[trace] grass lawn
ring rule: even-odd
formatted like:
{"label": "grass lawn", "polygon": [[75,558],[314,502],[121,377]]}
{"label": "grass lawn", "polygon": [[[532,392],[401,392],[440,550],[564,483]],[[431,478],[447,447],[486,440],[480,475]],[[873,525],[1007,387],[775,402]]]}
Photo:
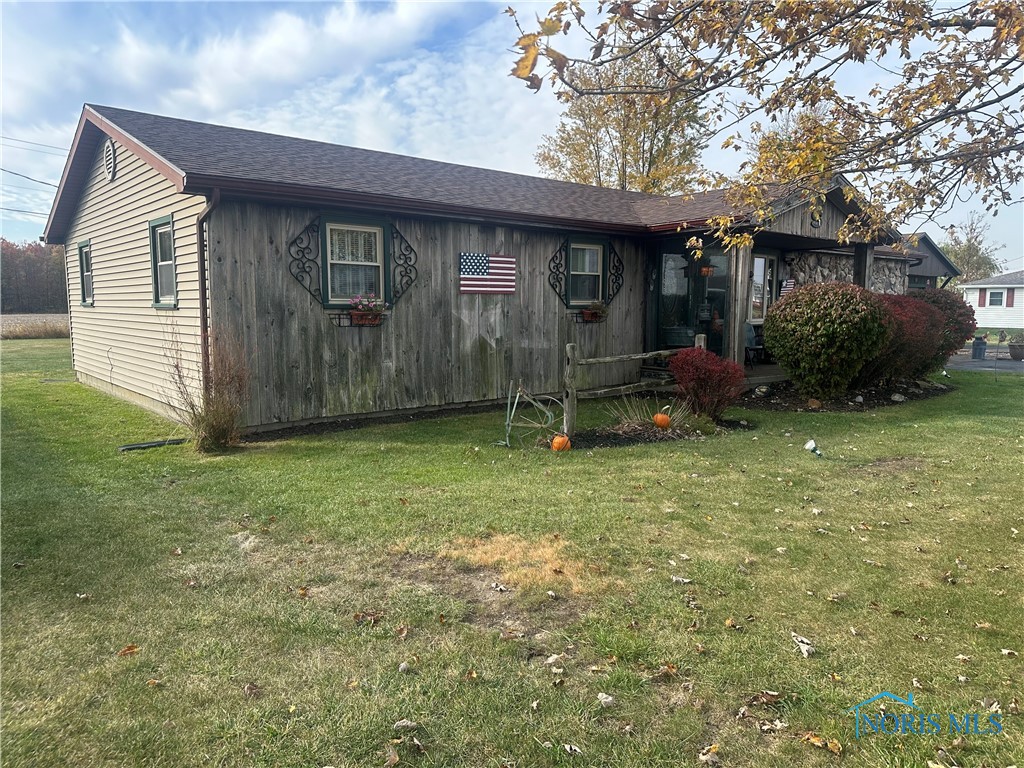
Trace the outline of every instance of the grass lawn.
{"label": "grass lawn", "polygon": [[[3,343],[2,466],[2,753],[5,766],[428,766],[701,766],[698,754],[715,744],[721,766],[971,766],[1005,766],[1024,759],[1024,717],[1014,713],[1024,695],[1024,655],[1024,627],[1023,378],[954,372],[952,395],[861,414],[728,412],[757,428],[694,442],[563,453],[497,448],[504,412],[476,414],[254,444],[227,455],[202,458],[186,445],[119,455],[117,445],[182,435],[180,427],[70,381],[66,340]],[[940,734],[855,734],[850,707],[882,691],[907,696],[942,726]],[[981,729],[998,708],[1001,734],[950,734],[949,713],[978,713]],[[600,406],[585,402],[582,426],[604,419]],[[790,632],[809,638],[817,653],[802,657]],[[813,436],[825,454],[821,460],[801,448]],[[890,715],[909,711],[890,700]]]}

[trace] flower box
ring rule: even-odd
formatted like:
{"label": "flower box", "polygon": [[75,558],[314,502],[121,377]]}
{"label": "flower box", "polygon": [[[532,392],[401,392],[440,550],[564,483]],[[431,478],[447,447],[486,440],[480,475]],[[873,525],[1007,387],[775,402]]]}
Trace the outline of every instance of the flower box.
{"label": "flower box", "polygon": [[351,325],[356,326],[378,326],[382,324],[384,317],[384,313],[372,311],[350,310],[350,317]]}

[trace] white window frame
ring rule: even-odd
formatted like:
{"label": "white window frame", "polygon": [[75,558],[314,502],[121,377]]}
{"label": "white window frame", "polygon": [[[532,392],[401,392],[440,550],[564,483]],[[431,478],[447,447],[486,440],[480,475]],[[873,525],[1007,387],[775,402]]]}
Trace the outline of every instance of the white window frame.
{"label": "white window frame", "polygon": [[[81,304],[84,306],[92,306],[94,301],[94,293],[93,274],[94,267],[92,259],[91,242],[88,240],[78,244]],[[88,261],[89,270],[85,270],[86,264],[86,259]]]}
{"label": "white window frame", "polygon": [[379,284],[378,298],[383,298],[385,293],[384,270],[384,235],[383,228],[379,226],[330,222],[326,228],[326,246],[327,250],[325,284],[325,293],[328,305],[350,304],[355,297],[351,295],[341,296],[332,293],[330,274],[331,265],[335,264],[362,267],[370,266],[372,262],[337,259],[331,251],[332,232],[339,230],[345,231],[369,232],[375,234],[376,256],[376,264],[378,271],[378,286]]}
{"label": "white window frame", "polygon": [[1002,308],[1004,305],[1004,300],[1005,292],[1001,290],[992,290],[990,289],[988,293],[987,304],[990,307],[998,307]]}
{"label": "white window frame", "polygon": [[[177,308],[177,300],[176,257],[175,255],[173,217],[168,216],[149,222],[149,231],[153,288],[153,307],[162,309]],[[162,252],[160,245],[160,234],[165,231],[169,234],[170,246],[170,253],[166,254]]]}
{"label": "white window frame", "polygon": [[[567,293],[570,306],[585,306],[595,302],[603,302],[605,247],[602,243],[580,242],[570,242],[567,268],[568,280]],[[597,251],[597,272],[573,271],[573,253],[574,249],[593,249]],[[596,296],[585,298],[574,298],[573,293],[573,276],[598,277]]]}

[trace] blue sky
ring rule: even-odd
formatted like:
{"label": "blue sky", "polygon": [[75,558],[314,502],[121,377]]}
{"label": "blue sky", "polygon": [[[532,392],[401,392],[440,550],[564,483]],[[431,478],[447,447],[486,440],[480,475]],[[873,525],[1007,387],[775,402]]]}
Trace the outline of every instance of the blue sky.
{"label": "blue sky", "polygon": [[[89,102],[535,175],[533,155],[543,135],[555,129],[561,108],[547,87],[537,96],[507,75],[515,58],[508,50],[517,36],[512,21],[501,13],[508,2],[294,3],[2,3],[2,15],[2,168],[56,184],[83,104]],[[1020,204],[992,218],[992,239],[1007,246],[1000,254],[1010,270],[1024,268],[1024,218]],[[2,208],[48,213],[55,189],[3,172]],[[36,239],[46,218],[3,209],[0,230],[10,240]],[[936,240],[944,239],[943,227],[962,222],[975,207],[968,202],[926,229]],[[729,171],[735,157],[711,149],[704,160],[711,169]],[[551,4],[513,2],[521,14],[541,13]]]}

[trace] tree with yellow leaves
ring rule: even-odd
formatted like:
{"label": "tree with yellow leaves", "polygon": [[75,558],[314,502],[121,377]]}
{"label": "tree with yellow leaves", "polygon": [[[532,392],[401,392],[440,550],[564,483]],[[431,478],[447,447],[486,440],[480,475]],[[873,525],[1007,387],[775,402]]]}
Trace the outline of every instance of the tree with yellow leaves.
{"label": "tree with yellow leaves", "polygon": [[[860,190],[863,213],[847,220],[843,237],[874,236],[888,224],[900,225],[915,215],[940,213],[965,194],[977,195],[989,210],[1021,201],[1024,178],[1024,5],[1018,0],[957,0],[942,5],[931,0],[626,0],[599,4],[595,15],[579,0],[564,0],[553,5],[534,31],[520,30],[518,59],[511,73],[539,91],[545,74],[561,95],[642,98],[684,91],[710,109],[723,147],[757,146],[757,160],[747,166],[740,182],[711,174],[704,181],[710,187],[732,182],[737,204],[756,215],[771,210],[763,182],[769,169],[811,199],[819,199],[840,172]],[[643,84],[594,82],[584,73],[639,56],[651,61],[655,71]],[[819,118],[798,124],[799,140],[779,141],[772,137],[774,122],[813,106]],[[589,58],[571,58],[557,49],[562,35],[585,39],[591,50]]]}
{"label": "tree with yellow leaves", "polygon": [[[679,194],[692,188],[701,146],[700,116],[696,104],[681,92],[666,94],[582,97],[571,99],[555,133],[544,137],[535,158],[540,170],[547,176],[573,182],[657,194]],[[594,90],[631,83],[635,87],[648,84],[655,63],[644,51],[634,57],[613,62],[599,70],[579,73],[579,81]]]}

